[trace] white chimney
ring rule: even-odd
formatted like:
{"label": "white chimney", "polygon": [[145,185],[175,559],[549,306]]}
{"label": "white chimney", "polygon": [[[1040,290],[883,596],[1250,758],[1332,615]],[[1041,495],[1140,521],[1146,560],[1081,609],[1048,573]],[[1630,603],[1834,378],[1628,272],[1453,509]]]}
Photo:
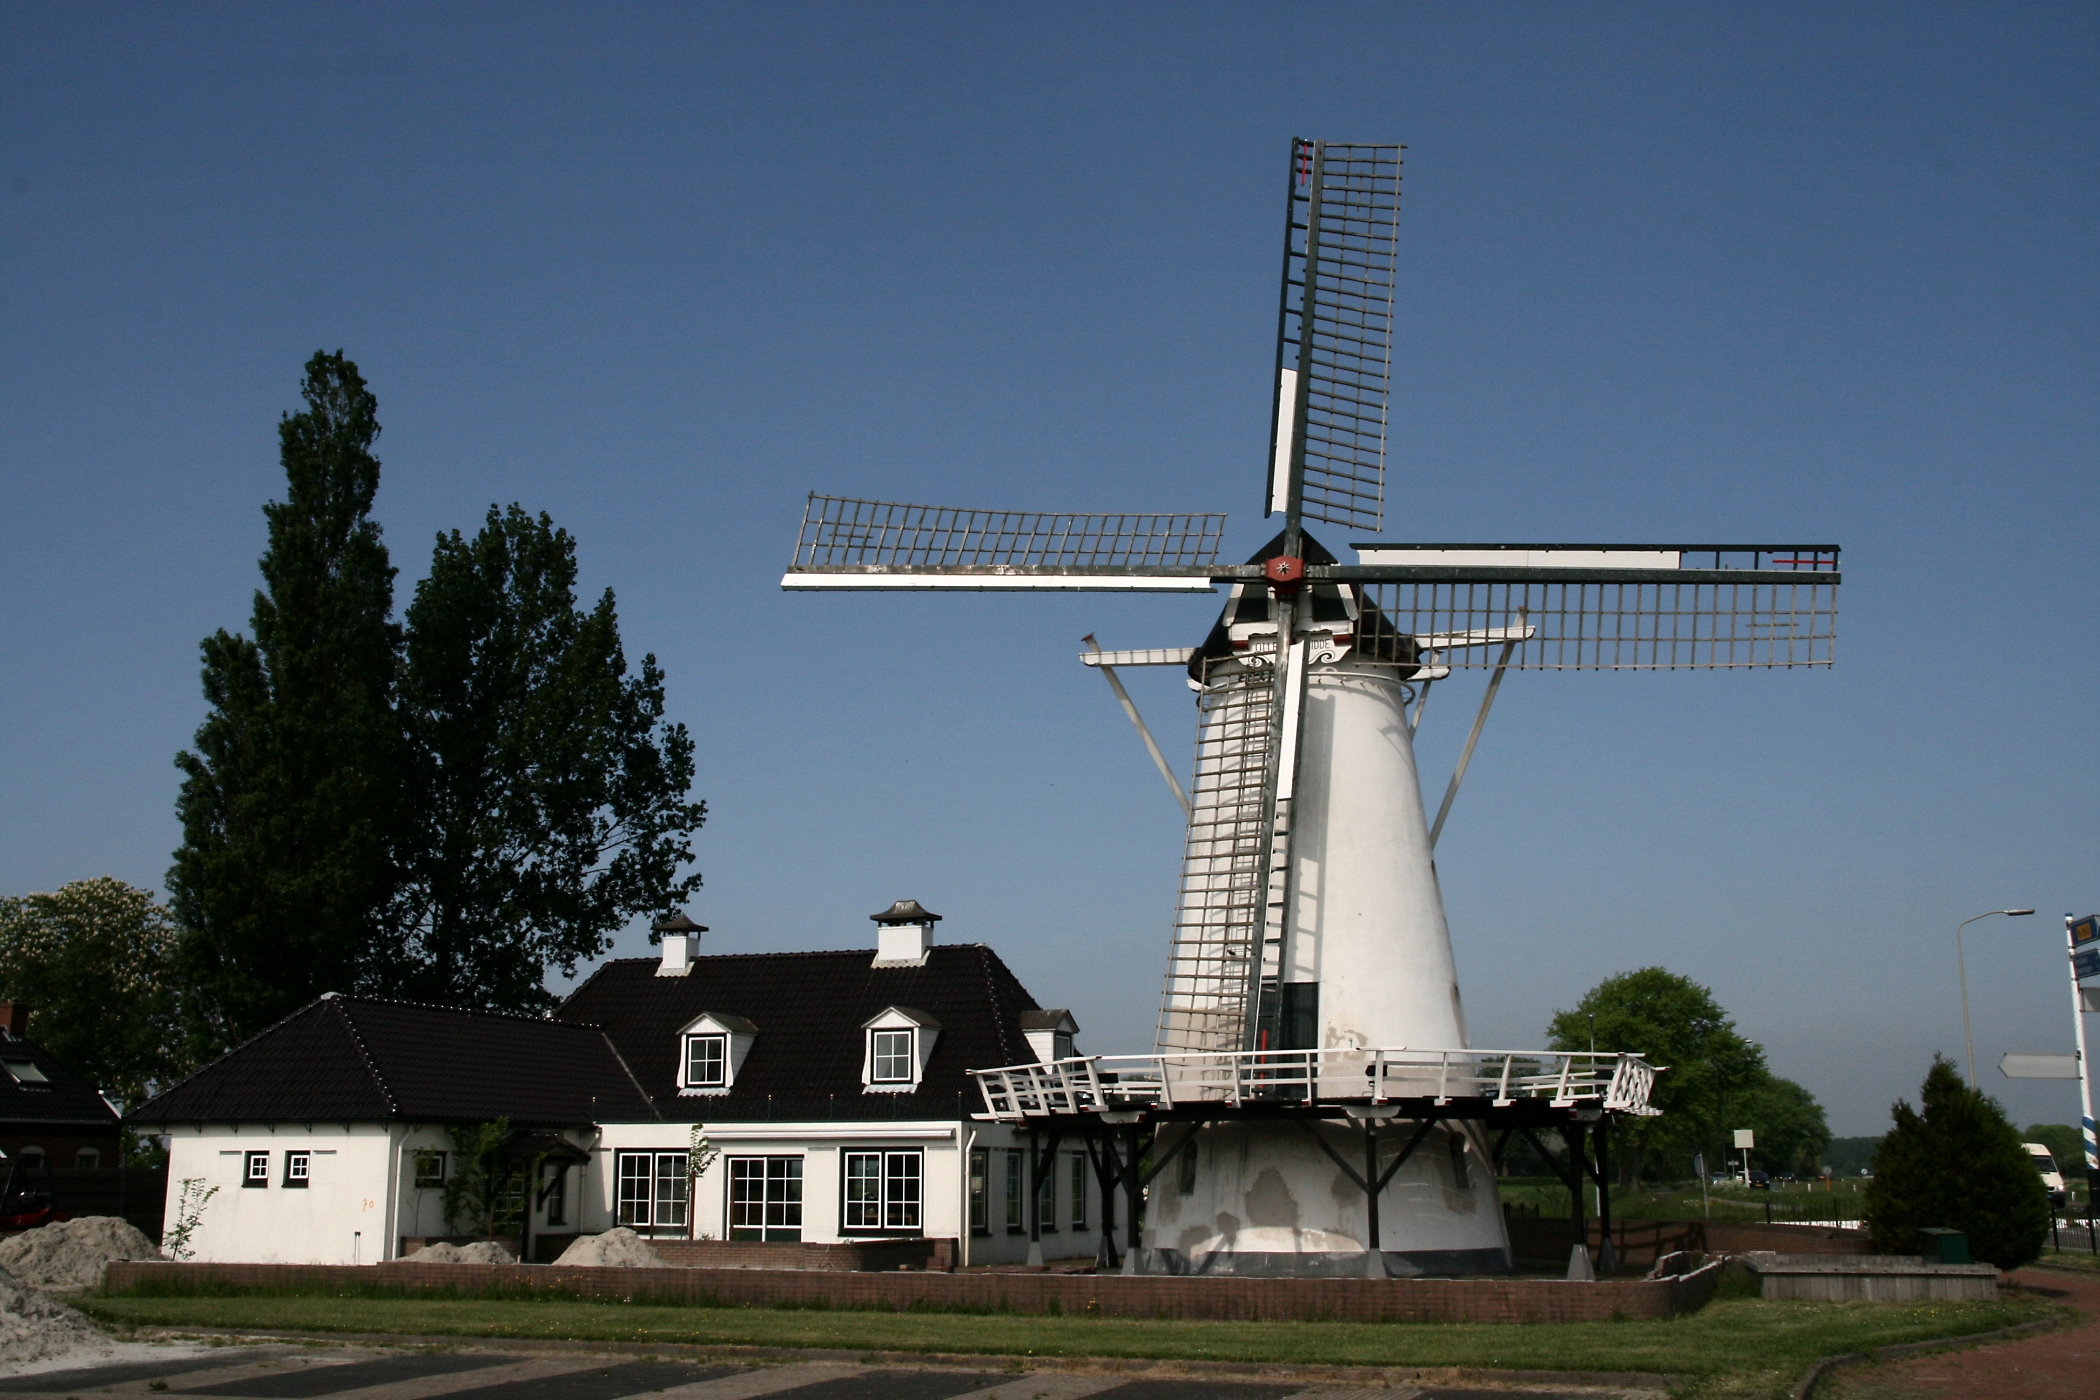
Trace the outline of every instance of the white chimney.
{"label": "white chimney", "polygon": [[878,925],[878,949],[872,965],[876,967],[924,966],[933,942],[933,925],[943,917],[927,911],[915,900],[900,900],[886,910],[870,916]]}
{"label": "white chimney", "polygon": [[656,921],[652,927],[661,937],[661,961],[656,976],[681,977],[688,975],[698,954],[700,936],[708,930],[681,912],[668,918]]}

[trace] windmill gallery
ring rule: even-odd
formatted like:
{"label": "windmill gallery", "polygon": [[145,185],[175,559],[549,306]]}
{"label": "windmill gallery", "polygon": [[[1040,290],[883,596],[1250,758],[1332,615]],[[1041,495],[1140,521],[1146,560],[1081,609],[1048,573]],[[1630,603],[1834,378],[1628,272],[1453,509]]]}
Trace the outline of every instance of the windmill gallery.
{"label": "windmill gallery", "polygon": [[[1154,1046],[1126,1056],[1076,1054],[1070,1014],[1040,1008],[988,947],[935,943],[935,916],[907,899],[878,914],[874,952],[700,956],[697,924],[666,923],[662,958],[607,963],[546,1022],[333,997],[314,1003],[152,1100],[132,1116],[170,1134],[171,1178],[233,1187],[196,1241],[201,1259],[352,1263],[394,1258],[444,1230],[429,1210],[445,1186],[445,1123],[508,1116],[536,1178],[522,1200],[519,1252],[548,1259],[576,1235],[624,1224],[668,1250],[838,1251],[847,1268],[1038,1262],[1058,1253],[1131,1274],[1388,1277],[1508,1271],[1511,1261],[1494,1166],[1512,1136],[1528,1140],[1583,1200],[1588,1177],[1608,1213],[1607,1126],[1646,1113],[1655,1071],[1634,1046],[1594,1052],[1492,1049],[1471,1045],[1432,853],[1502,676],[1514,670],[1828,667],[1833,659],[1839,550],[1830,546],[1381,543],[1401,147],[1292,142],[1271,435],[1262,507],[1283,526],[1248,563],[1219,563],[1223,515],[1006,513],[811,495],[785,589],[1227,593],[1201,644],[1083,654],[1112,683],[1189,817]],[[1440,811],[1426,815],[1412,744],[1431,687],[1462,668],[1492,677]],[[1116,680],[1118,667],[1183,667],[1198,712],[1193,782],[1184,793]],[[1369,537],[1348,564],[1308,531],[1314,523]]]}

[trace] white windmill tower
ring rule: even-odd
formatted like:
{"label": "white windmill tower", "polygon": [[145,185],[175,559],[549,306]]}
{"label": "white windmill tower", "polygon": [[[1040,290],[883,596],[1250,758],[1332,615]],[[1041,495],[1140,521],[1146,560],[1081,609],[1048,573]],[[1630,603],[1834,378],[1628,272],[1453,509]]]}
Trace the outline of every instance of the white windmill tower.
{"label": "white windmill tower", "polygon": [[[989,1116],[1028,1124],[1041,1138],[1084,1137],[1106,1185],[1120,1181],[1135,1219],[1141,1135],[1151,1135],[1150,1174],[1173,1167],[1174,1190],[1154,1188],[1125,1270],[1290,1275],[1478,1272],[1508,1266],[1508,1245],[1490,1165],[1510,1133],[1555,1128],[1569,1149],[1555,1164],[1572,1187],[1605,1176],[1603,1122],[1645,1108],[1652,1072],[1637,1056],[1471,1048],[1431,851],[1505,670],[1828,666],[1832,662],[1838,551],[1830,546],[1356,545],[1361,563],[1343,565],[1304,530],[1308,520],[1374,533],[1380,528],[1401,147],[1293,140],[1265,514],[1284,516],[1282,532],[1247,565],[1217,564],[1221,514],[1068,515],[962,510],[811,495],[786,589],[1232,591],[1202,647],[1089,653],[1145,733],[1113,673],[1124,665],[1184,665],[1197,692],[1198,740],[1192,793],[1184,794],[1144,733],[1190,819],[1154,1053],[981,1071]],[[1432,683],[1464,666],[1494,668],[1487,694],[1434,824],[1425,817],[1411,740]]]}

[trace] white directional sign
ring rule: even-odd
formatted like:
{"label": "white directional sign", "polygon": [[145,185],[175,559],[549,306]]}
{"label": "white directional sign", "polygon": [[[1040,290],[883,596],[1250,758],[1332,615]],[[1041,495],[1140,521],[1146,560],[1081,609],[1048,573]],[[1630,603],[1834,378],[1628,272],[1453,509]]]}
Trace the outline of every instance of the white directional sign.
{"label": "white directional sign", "polygon": [[2031,1079],[2075,1079],[2079,1077],[2077,1056],[2069,1054],[2020,1054],[2010,1053],[2003,1056],[2000,1063],[2001,1072],[2008,1078]]}

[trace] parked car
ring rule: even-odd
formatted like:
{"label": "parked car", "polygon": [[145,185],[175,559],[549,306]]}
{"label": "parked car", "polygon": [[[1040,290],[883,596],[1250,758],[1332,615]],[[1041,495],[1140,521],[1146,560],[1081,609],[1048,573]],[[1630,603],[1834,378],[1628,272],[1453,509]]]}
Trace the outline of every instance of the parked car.
{"label": "parked car", "polygon": [[1754,1170],[1748,1173],[1748,1186],[1754,1189],[1769,1189],[1771,1185],[1771,1178],[1768,1173],[1758,1170]]}
{"label": "parked car", "polygon": [[2062,1210],[2068,1199],[2066,1185],[2049,1149],[2043,1144],[2029,1142],[2022,1145],[2033,1160],[2047,1190],[2052,1210]]}

